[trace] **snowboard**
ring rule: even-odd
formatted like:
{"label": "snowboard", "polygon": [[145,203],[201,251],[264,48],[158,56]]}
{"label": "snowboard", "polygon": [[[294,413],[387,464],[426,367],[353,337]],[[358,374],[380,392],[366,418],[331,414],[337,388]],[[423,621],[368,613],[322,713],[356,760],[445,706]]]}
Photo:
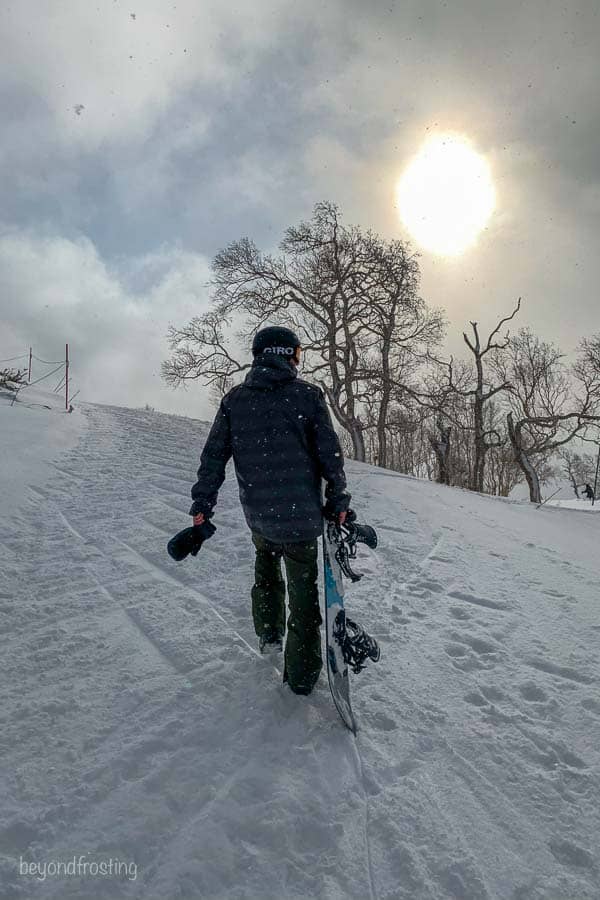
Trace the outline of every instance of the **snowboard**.
{"label": "snowboard", "polygon": [[325,607],[326,659],[329,686],[334,703],[342,720],[349,730],[356,734],[357,727],[351,704],[348,665],[344,658],[342,647],[346,630],[344,600],[344,589],[342,571],[336,556],[338,542],[336,538],[337,525],[326,520],[324,524],[323,543]]}
{"label": "snowboard", "polygon": [[343,722],[354,735],[357,731],[357,723],[351,706],[349,665],[355,673],[364,669],[367,658],[378,662],[380,654],[376,641],[354,622],[347,618],[344,602],[344,576],[355,582],[363,576],[352,570],[349,560],[355,559],[357,542],[364,543],[374,549],[378,543],[374,529],[356,524],[355,515],[350,513],[346,527],[327,520],[324,521],[323,544],[325,609],[326,659],[329,686],[334,703]]}

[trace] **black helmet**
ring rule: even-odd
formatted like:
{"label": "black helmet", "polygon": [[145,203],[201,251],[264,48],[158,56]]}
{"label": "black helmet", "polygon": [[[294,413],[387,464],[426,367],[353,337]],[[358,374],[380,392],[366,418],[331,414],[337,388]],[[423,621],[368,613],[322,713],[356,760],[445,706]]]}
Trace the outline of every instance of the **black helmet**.
{"label": "black helmet", "polygon": [[295,349],[301,345],[299,337],[291,330],[285,327],[271,326],[262,329],[255,335],[252,346],[253,357],[262,354],[270,354],[279,355],[290,360],[294,353]]}

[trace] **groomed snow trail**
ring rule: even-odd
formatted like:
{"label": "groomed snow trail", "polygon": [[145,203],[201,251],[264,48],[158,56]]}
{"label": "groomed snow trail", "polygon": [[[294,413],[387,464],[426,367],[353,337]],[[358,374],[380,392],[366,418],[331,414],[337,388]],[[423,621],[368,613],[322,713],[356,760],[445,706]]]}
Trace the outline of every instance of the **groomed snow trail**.
{"label": "groomed snow trail", "polygon": [[[354,706],[361,730],[356,740],[340,724],[323,677],[311,698],[295,697],[281,686],[278,669],[257,654],[250,614],[253,550],[230,468],[214,517],[218,531],[195,558],[176,565],[166,554],[166,540],[184,526],[206,426],[189,419],[136,410],[83,406],[88,426],[77,444],[55,461],[55,477],[35,486],[40,506],[27,508],[2,536],[3,579],[0,588],[4,664],[0,841],[0,898],[272,898],[446,900],[589,900],[600,897],[600,605],[598,599],[600,518],[580,512],[507,503],[352,463],[347,466],[355,508],[379,531],[379,549],[361,552],[360,565],[367,577],[347,592],[348,609],[381,641],[382,661],[353,679]],[[83,854],[89,860],[136,862],[136,878],[58,876],[42,881],[19,874],[19,861],[68,860]]]}

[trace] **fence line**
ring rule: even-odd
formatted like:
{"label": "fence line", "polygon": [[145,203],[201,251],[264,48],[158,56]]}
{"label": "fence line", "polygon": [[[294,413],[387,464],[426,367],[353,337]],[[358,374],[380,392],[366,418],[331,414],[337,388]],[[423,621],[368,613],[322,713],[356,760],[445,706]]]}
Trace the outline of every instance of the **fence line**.
{"label": "fence line", "polygon": [[12,357],[13,358],[0,359],[0,362],[6,362],[13,361],[17,359],[25,358],[29,355],[27,354],[21,354],[23,355]]}
{"label": "fence line", "polygon": [[46,361],[39,358],[33,354],[32,355],[33,359],[37,359],[36,360],[45,364],[52,364],[54,365],[65,361]]}
{"label": "fence line", "polygon": [[61,369],[66,364],[63,361],[57,368],[38,379],[34,381],[25,386],[31,386],[40,382],[51,376]]}
{"label": "fence line", "polygon": [[[78,390],[76,395],[69,397],[69,392],[73,381],[69,375],[69,368],[70,364],[69,355],[69,346],[67,342],[65,346],[65,357],[64,361],[53,361],[45,360],[33,354],[32,346],[29,349],[29,353],[8,358],[0,359],[0,363],[13,361],[28,358],[27,383],[19,386],[16,391],[11,406],[16,401],[19,391],[24,387],[32,386],[41,382],[50,377],[64,367],[65,371],[58,385],[54,388],[54,392],[58,392],[63,386],[65,390],[65,408],[67,412],[71,412],[73,408],[70,401],[81,392]],[[56,368],[31,382],[32,359],[45,365],[55,365]]]}

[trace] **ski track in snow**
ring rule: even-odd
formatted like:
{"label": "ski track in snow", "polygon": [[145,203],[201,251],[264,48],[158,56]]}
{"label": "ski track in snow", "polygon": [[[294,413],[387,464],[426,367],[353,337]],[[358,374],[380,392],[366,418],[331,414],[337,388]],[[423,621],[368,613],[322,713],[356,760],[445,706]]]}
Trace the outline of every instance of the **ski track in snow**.
{"label": "ski track in snow", "polygon": [[[311,698],[296,697],[281,685],[281,659],[258,655],[250,614],[253,550],[230,467],[215,514],[216,533],[195,558],[176,565],[166,554],[166,540],[185,525],[206,426],[187,418],[92,404],[81,408],[89,423],[78,443],[52,464],[57,476],[33,487],[39,503],[25,510],[0,538],[0,605],[6,674],[2,712],[2,811],[0,819],[0,898],[304,898],[398,900],[586,900],[600,897],[600,663],[598,519],[571,511],[512,504],[349,463],[349,484],[360,519],[372,523],[380,535],[377,551],[361,548],[356,567],[367,576],[347,589],[347,607],[381,643],[382,659],[352,680],[353,702],[360,729],[356,739],[338,722],[324,674]],[[23,878],[17,871],[20,856],[28,860],[65,860],[89,852],[89,859],[136,861],[138,878]]]}

